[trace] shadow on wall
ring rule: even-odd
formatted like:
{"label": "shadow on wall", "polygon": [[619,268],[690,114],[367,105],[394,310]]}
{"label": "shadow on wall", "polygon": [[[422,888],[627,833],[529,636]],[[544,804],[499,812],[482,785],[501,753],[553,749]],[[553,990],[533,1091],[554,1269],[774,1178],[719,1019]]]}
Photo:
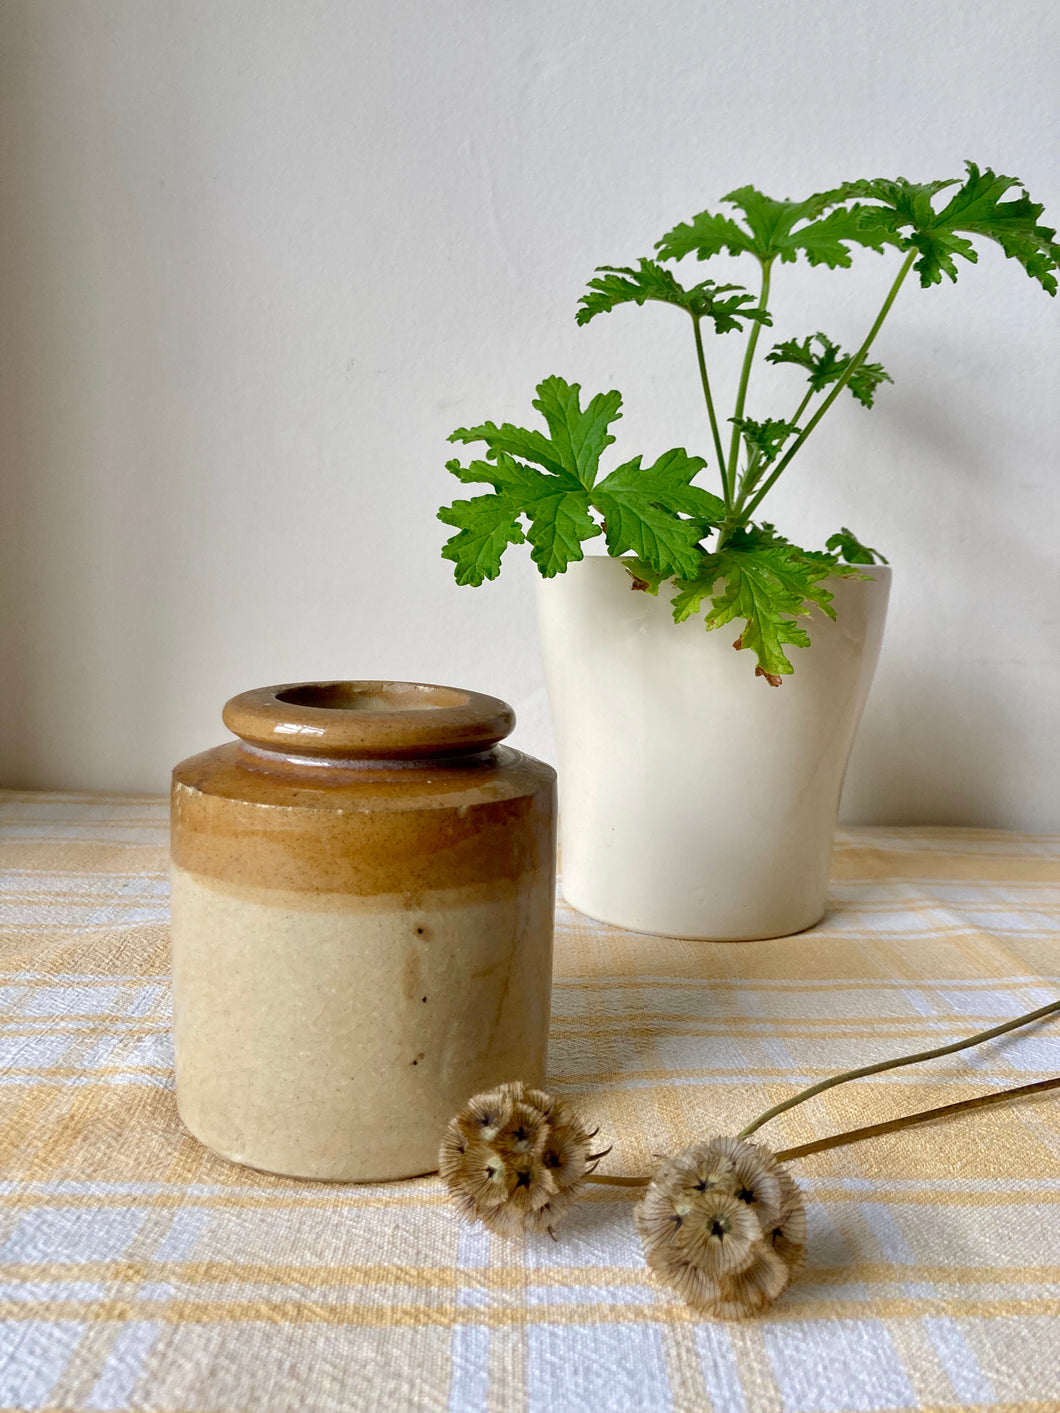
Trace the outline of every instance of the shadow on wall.
{"label": "shadow on wall", "polygon": [[[991,681],[950,691],[922,662],[887,651],[887,647],[857,738],[844,789],[842,819],[848,824],[887,822],[896,825],[976,826],[986,828],[1025,828],[1027,823],[1015,816],[1012,779],[1026,771],[1026,742],[1020,731],[1020,715],[1012,698]],[[991,742],[991,750],[983,750],[983,741]]]}
{"label": "shadow on wall", "polygon": [[70,16],[47,7],[9,7],[0,18],[0,129],[5,142],[0,167],[0,317],[5,353],[0,380],[0,656],[5,701],[0,720],[0,785],[29,788],[144,790],[148,778],[164,786],[161,763],[150,778],[142,763],[159,752],[162,726],[183,706],[186,690],[176,670],[203,627],[186,621],[187,589],[201,577],[194,534],[182,536],[174,507],[190,498],[180,473],[197,459],[195,377],[201,332],[191,201],[169,173],[182,171],[181,91],[136,68],[129,55],[147,53],[161,20],[147,12],[108,15],[75,5]]}

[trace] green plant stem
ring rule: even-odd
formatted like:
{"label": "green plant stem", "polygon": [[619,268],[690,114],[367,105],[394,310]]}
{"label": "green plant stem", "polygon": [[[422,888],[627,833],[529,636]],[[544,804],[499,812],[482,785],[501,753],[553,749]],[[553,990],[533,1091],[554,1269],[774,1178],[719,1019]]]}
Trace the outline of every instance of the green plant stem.
{"label": "green plant stem", "polygon": [[[738,422],[743,416],[750,373],[762,324],[762,320],[754,320],[749,333],[741,373],[733,419]],[[730,448],[728,468],[728,479],[731,486],[735,487],[741,435],[739,427],[734,425]],[[766,312],[770,290],[771,268],[772,260],[763,260],[762,265],[762,283],[758,311]]]}
{"label": "green plant stem", "polygon": [[[757,482],[757,478],[742,487],[735,504],[734,509],[738,517],[742,517],[742,509],[747,499]],[[795,412],[789,420],[791,425],[796,425],[800,417],[815,394],[815,390],[811,387],[803,398]]]}
{"label": "green plant stem", "polygon": [[742,1139],[748,1137],[771,1119],[831,1088],[848,1081],[954,1053],[979,1044],[1037,1020],[1060,1012],[1060,999],[993,1028],[947,1045],[881,1062],[840,1073],[805,1089],[767,1110],[742,1129],[737,1136]]}
{"label": "green plant stem", "polygon": [[709,382],[701,331],[701,321],[698,316],[692,315],[693,326],[699,370],[721,476],[724,500],[727,509],[731,508],[732,498],[732,490],[728,481],[725,458]]}
{"label": "green plant stem", "polygon": [[861,364],[869,350],[918,254],[915,249],[909,252],[866,338],[824,401],[747,506],[744,513],[748,519],[783,472]]}
{"label": "green plant stem", "polygon": [[800,417],[815,394],[815,389],[811,387],[803,398],[791,419],[789,419],[792,425],[797,425],[798,421]]}

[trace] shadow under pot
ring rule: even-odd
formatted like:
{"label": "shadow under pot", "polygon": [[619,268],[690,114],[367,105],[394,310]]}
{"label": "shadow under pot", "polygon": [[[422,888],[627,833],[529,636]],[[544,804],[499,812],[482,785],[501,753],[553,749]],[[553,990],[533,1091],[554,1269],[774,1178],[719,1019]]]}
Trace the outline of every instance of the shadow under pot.
{"label": "shadow under pot", "polygon": [[224,707],[224,722],[239,739],[184,761],[174,769],[172,795],[172,940],[176,1089],[179,1114],[194,1137],[227,1159],[266,1171],[307,1178],[354,1181],[394,1179],[434,1170],[443,1128],[471,1095],[517,1077],[537,1086],[546,1078],[555,874],[555,771],[499,743],[513,729],[515,713],[501,700],[472,692],[417,683],[360,681],[294,684],[237,695]]}

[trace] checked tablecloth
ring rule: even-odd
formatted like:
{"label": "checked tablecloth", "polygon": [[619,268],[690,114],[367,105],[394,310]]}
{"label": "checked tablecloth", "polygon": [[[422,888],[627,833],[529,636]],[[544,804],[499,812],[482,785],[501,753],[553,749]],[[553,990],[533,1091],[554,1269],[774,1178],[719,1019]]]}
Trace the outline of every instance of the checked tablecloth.
{"label": "checked tablecloth", "polygon": [[[215,1159],[180,1128],[173,1101],[167,979],[166,806],[156,799],[3,792],[0,803],[0,1410],[193,1410],[197,1413],[442,1410],[458,1413],[845,1413],[849,1410],[1060,1410],[1060,1095],[1049,1093],[807,1158],[793,1165],[810,1203],[809,1269],[765,1319],[732,1326],[705,1321],[651,1283],[630,1221],[636,1192],[595,1187],[559,1231],[559,1238],[506,1242],[460,1224],[435,1178],[368,1187],[324,1185],[262,1176]],[[1060,840],[981,830],[872,828],[842,831],[835,852],[831,912],[817,928],[792,940],[712,945],[635,936],[559,908],[550,1082],[615,1144],[604,1169],[633,1174],[708,1131],[733,1132],[766,1106],[835,1070],[946,1042],[1047,1002],[1060,994]],[[1060,1072],[1060,1022],[964,1053],[838,1088],[772,1122],[758,1137],[777,1147]]]}

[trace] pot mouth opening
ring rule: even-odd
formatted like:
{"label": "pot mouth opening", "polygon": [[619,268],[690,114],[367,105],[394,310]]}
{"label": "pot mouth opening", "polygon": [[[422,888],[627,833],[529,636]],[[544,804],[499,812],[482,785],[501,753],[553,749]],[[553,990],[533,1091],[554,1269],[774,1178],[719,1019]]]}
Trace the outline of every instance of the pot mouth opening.
{"label": "pot mouth opening", "polygon": [[510,734],[516,719],[511,707],[493,696],[443,685],[401,681],[365,680],[339,680],[280,684],[243,693],[227,702],[222,717],[230,730],[253,748],[292,757],[308,757],[337,761],[391,761],[433,760],[482,754]]}
{"label": "pot mouth opening", "polygon": [[340,681],[336,682],[300,684],[275,693],[277,701],[293,705],[332,711],[388,712],[426,711],[468,706],[469,694],[456,689],[417,683]]}

